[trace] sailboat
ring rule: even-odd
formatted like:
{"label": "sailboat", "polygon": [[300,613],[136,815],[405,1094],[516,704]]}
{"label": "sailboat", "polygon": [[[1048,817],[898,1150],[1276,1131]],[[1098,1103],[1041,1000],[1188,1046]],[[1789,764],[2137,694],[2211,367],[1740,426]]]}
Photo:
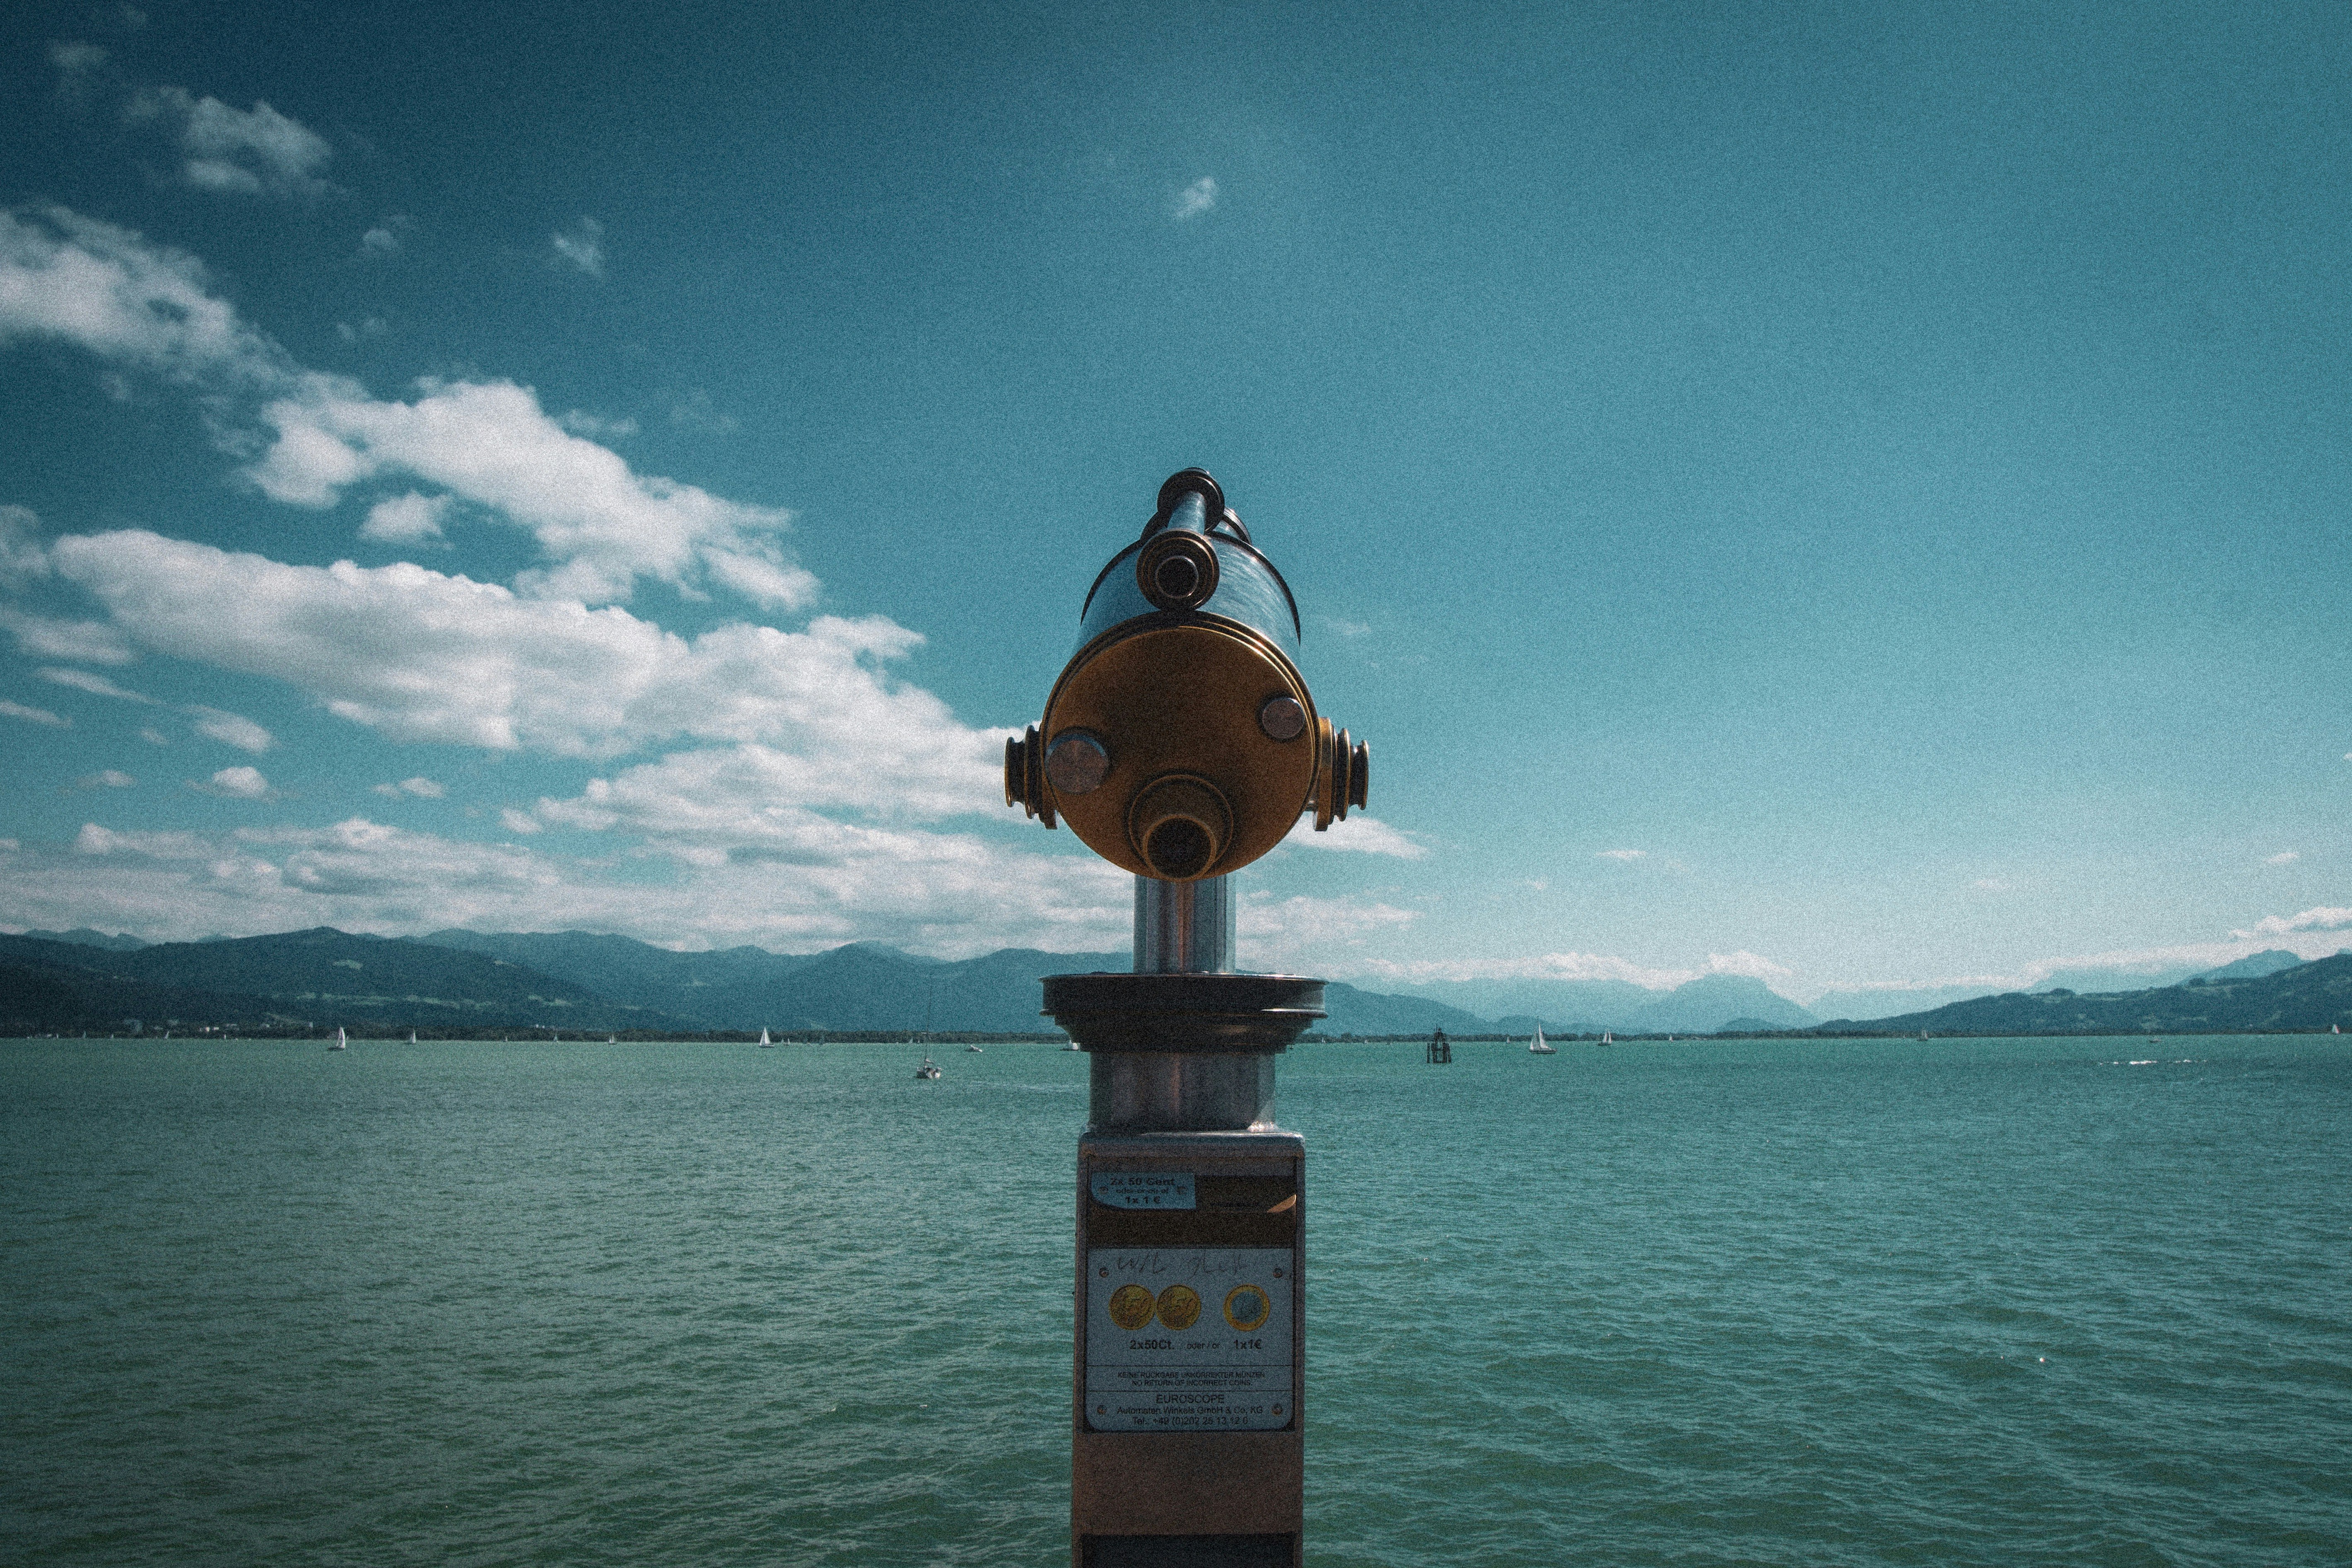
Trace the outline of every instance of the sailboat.
{"label": "sailboat", "polygon": [[757,1045],[761,1048],[775,1048],[770,1036],[769,1030],[763,1026]]}
{"label": "sailboat", "polygon": [[1605,1029],[1603,1034],[1597,1045],[1606,1047],[1613,1045],[1613,1033]]}
{"label": "sailboat", "polygon": [[942,1077],[941,1071],[929,1056],[926,1055],[913,1075],[919,1080],[936,1080]]}
{"label": "sailboat", "polygon": [[331,1051],[348,1050],[348,1042],[345,1029],[339,1026],[334,1042],[326,1048]]}
{"label": "sailboat", "polygon": [[1528,1048],[1530,1054],[1544,1055],[1556,1055],[1558,1050],[1546,1042],[1539,1023],[1531,1039]]}
{"label": "sailboat", "polygon": [[415,1047],[418,1042],[415,1030],[413,1028],[407,1043]]}
{"label": "sailboat", "polygon": [[984,1049],[980,1044],[968,1044],[966,1048],[968,1053],[980,1053]]}

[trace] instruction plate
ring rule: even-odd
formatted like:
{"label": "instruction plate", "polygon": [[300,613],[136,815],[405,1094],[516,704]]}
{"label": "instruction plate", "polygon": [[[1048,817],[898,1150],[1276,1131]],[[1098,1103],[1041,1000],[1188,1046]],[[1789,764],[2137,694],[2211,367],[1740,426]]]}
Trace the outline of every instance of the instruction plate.
{"label": "instruction plate", "polygon": [[1196,1207],[1194,1173],[1188,1172],[1095,1172],[1090,1175],[1090,1191],[1095,1201],[1114,1208],[1153,1210],[1192,1210]]}
{"label": "instruction plate", "polygon": [[1296,1260],[1290,1248],[1089,1248],[1087,1264],[1084,1411],[1087,1427],[1098,1431],[1150,1432],[1282,1429],[1296,1419],[1292,1325]]}

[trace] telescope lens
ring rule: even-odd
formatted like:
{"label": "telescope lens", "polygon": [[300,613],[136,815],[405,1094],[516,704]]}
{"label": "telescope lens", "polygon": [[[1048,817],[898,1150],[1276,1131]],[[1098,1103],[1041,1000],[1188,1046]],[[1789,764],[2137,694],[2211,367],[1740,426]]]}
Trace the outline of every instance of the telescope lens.
{"label": "telescope lens", "polygon": [[1181,601],[1191,599],[1199,585],[1199,569],[1186,555],[1171,553],[1159,563],[1154,574],[1154,582],[1163,598]]}
{"label": "telescope lens", "polygon": [[1194,878],[1206,868],[1214,847],[1210,835],[1198,824],[1187,818],[1171,818],[1158,825],[1150,835],[1145,847],[1145,858],[1163,879],[1184,879]]}

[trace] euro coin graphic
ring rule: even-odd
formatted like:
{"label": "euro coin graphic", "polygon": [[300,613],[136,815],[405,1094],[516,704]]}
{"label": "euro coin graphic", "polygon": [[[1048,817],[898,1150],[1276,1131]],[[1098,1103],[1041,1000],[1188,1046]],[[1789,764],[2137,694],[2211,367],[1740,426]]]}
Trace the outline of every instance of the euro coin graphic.
{"label": "euro coin graphic", "polygon": [[1270,1298],[1264,1288],[1253,1285],[1244,1285],[1234,1288],[1225,1298],[1223,1310],[1227,1321],[1235,1331],[1247,1332],[1256,1330],[1265,1323],[1271,1311]]}
{"label": "euro coin graphic", "polygon": [[1180,1331],[1189,1329],[1198,1319],[1202,1306],[1200,1295],[1189,1286],[1175,1283],[1160,1291],[1157,1300],[1157,1313],[1161,1323],[1170,1330]]}
{"label": "euro coin graphic", "polygon": [[1110,1321],[1131,1333],[1151,1321],[1151,1293],[1139,1285],[1123,1285],[1110,1293]]}

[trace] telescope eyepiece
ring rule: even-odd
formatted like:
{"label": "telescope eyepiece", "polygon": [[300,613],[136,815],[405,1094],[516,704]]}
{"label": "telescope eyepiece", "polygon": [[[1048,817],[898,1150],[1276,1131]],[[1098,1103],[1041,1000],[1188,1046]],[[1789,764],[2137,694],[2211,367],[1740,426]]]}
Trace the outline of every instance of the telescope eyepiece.
{"label": "telescope eyepiece", "polygon": [[1192,610],[1208,601],[1215,593],[1220,574],[1220,563],[1214,548],[1202,533],[1171,527],[1157,534],[1138,554],[1136,571],[1138,586],[1149,601],[1160,610]]}
{"label": "telescope eyepiece", "polygon": [[1129,828],[1135,849],[1156,878],[1173,881],[1190,881],[1209,874],[1220,859],[1233,833],[1233,816],[1223,795],[1203,778],[1182,774],[1163,776],[1139,792],[1131,809]]}

